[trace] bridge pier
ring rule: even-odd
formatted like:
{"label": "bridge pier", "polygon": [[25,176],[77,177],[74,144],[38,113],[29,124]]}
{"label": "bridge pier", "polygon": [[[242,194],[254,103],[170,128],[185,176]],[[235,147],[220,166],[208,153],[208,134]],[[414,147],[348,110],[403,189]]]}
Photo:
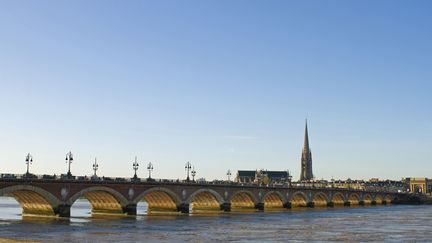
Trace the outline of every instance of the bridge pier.
{"label": "bridge pier", "polygon": [[351,204],[350,201],[346,201],[345,203],[344,201],[344,206],[349,207],[350,207]]}
{"label": "bridge pier", "polygon": [[258,209],[258,211],[264,211],[264,203],[260,202],[260,203],[255,204],[255,209]]}
{"label": "bridge pier", "polygon": [[386,205],[387,203],[386,199],[385,201],[384,199],[382,202],[382,205]]}
{"label": "bridge pier", "polygon": [[327,207],[334,207],[334,203],[332,202],[327,202]]}
{"label": "bridge pier", "polygon": [[225,212],[230,212],[231,210],[231,203],[223,203],[220,205],[220,209],[224,211]]}
{"label": "bridge pier", "polygon": [[54,210],[55,215],[59,216],[60,217],[70,217],[70,211],[71,205],[61,204],[63,205],[58,205]]}
{"label": "bridge pier", "polygon": [[283,204],[283,208],[290,209],[292,208],[292,206],[291,202],[287,202]]}
{"label": "bridge pier", "polygon": [[374,200],[375,201],[371,201],[371,205],[375,206],[376,204],[377,206],[377,202]]}
{"label": "bridge pier", "polygon": [[189,204],[187,203],[181,203],[181,204],[177,206],[177,211],[178,211],[185,214],[189,214]]}
{"label": "bridge pier", "polygon": [[123,212],[124,213],[128,215],[137,215],[137,205],[135,204],[129,204],[122,208]]}
{"label": "bridge pier", "polygon": [[307,202],[306,207],[313,208],[315,207],[315,204],[312,200],[311,202]]}
{"label": "bridge pier", "polygon": [[365,201],[361,200],[360,202],[359,200],[359,206],[365,206]]}

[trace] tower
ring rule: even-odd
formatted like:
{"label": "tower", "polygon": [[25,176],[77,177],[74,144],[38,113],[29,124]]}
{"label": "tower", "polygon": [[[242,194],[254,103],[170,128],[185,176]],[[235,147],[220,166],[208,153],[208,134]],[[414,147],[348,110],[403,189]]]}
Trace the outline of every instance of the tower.
{"label": "tower", "polygon": [[301,171],[300,180],[303,181],[311,180],[313,179],[312,166],[312,156],[311,151],[309,147],[309,141],[308,134],[307,119],[305,125],[304,145],[302,152],[301,161]]}

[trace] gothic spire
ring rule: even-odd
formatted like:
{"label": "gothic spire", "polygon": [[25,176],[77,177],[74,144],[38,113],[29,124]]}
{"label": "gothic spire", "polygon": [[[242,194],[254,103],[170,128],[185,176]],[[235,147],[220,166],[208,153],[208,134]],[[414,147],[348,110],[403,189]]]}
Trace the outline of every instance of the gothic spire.
{"label": "gothic spire", "polygon": [[309,145],[308,130],[307,124],[307,120],[306,118],[305,124],[305,128],[304,143],[304,151],[308,151],[309,149]]}
{"label": "gothic spire", "polygon": [[304,145],[301,158],[301,171],[300,180],[303,181],[308,181],[313,179],[312,166],[312,156],[311,151],[309,146],[308,129],[307,125],[307,121],[306,119],[305,124],[305,125]]}

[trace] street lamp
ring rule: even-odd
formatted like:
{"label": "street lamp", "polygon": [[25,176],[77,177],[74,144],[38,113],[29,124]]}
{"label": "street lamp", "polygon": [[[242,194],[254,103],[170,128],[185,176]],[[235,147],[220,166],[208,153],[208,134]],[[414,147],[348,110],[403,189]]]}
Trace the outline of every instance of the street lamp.
{"label": "street lamp", "polygon": [[148,180],[151,180],[151,172],[152,172],[154,168],[152,163],[150,161],[149,164],[147,166],[147,170],[149,171],[149,175]]}
{"label": "street lamp", "polygon": [[190,162],[189,161],[185,164],[185,168],[187,171],[187,177],[186,181],[189,182],[190,181],[189,172],[192,167]]}
{"label": "street lamp", "polygon": [[191,172],[191,174],[193,178],[193,182],[195,182],[194,178],[196,174],[196,172],[194,168],[194,166]]}
{"label": "street lamp", "polygon": [[138,177],[137,176],[137,172],[139,165],[137,161],[137,156],[135,156],[135,161],[133,163],[133,168],[135,172],[133,179],[134,177],[135,181]]}
{"label": "street lamp", "polygon": [[68,168],[67,177],[69,178],[73,177],[72,176],[70,169],[71,164],[73,161],[73,154],[71,152],[70,150],[70,152],[66,154],[66,163],[68,163]]}
{"label": "street lamp", "polygon": [[97,158],[96,157],[93,165],[94,175],[92,176],[96,179],[97,178],[96,171],[97,171],[99,166],[97,162]]}
{"label": "street lamp", "polygon": [[227,174],[226,174],[228,178],[229,183],[230,181],[230,176],[232,175],[230,169],[228,169]]}
{"label": "street lamp", "polygon": [[289,187],[291,187],[292,177],[292,176],[289,170],[287,170],[288,176],[287,180],[288,178]]}
{"label": "street lamp", "polygon": [[29,176],[29,165],[32,164],[33,160],[33,157],[29,152],[27,156],[26,155],[26,159],[25,162],[26,160],[27,169],[26,176]]}

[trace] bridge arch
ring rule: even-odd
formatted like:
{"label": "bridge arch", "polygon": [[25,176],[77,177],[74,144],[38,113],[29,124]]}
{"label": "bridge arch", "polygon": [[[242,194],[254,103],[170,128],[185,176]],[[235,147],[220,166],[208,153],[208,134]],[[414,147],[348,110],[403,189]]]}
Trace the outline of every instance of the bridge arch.
{"label": "bridge arch", "polygon": [[264,207],[270,209],[278,209],[283,208],[285,203],[286,203],[285,197],[280,192],[276,191],[269,191],[263,196]]}
{"label": "bridge arch", "polygon": [[304,192],[298,191],[294,193],[291,198],[291,203],[292,207],[305,207],[307,206],[309,201],[307,196]]}
{"label": "bridge arch", "polygon": [[394,201],[394,196],[393,198],[390,194],[386,194],[388,195],[385,195],[382,203],[384,204],[388,204],[392,203],[393,199]]}
{"label": "bridge arch", "polygon": [[374,200],[375,201],[377,205],[381,205],[383,202],[383,197],[381,195],[377,194],[376,193]]}
{"label": "bridge arch", "polygon": [[328,197],[325,193],[321,192],[317,192],[315,193],[314,193],[312,201],[314,206],[323,207],[327,206],[327,205],[329,201]]}
{"label": "bridge arch", "polygon": [[57,207],[61,202],[54,195],[47,191],[41,188],[33,186],[27,185],[16,185],[0,189],[0,196],[10,196],[16,199],[22,208],[22,215],[34,215],[55,216]]}
{"label": "bridge arch", "polygon": [[177,194],[176,194],[171,190],[166,188],[160,187],[151,188],[146,190],[137,196],[135,198],[132,203],[136,205],[142,200],[146,201],[148,205],[148,212],[168,211],[173,211],[173,212],[177,211],[177,206],[181,204],[181,201]]}
{"label": "bridge arch", "polygon": [[340,206],[344,205],[346,200],[344,194],[340,192],[337,192],[333,194],[331,201],[336,206]]}
{"label": "bridge arch", "polygon": [[360,197],[359,194],[355,193],[350,193],[348,197],[348,201],[350,205],[359,205],[360,201]]}
{"label": "bridge arch", "polygon": [[232,211],[241,210],[248,210],[255,209],[255,206],[258,202],[257,198],[249,191],[247,190],[240,190],[231,195],[230,199],[229,197],[229,201],[231,204],[231,209]]}
{"label": "bridge arch", "polygon": [[371,205],[373,200],[372,196],[368,193],[364,194],[363,197],[362,201],[363,201],[365,205]]}
{"label": "bridge arch", "polygon": [[190,208],[194,211],[217,211],[221,210],[221,206],[224,202],[224,201],[221,195],[215,191],[211,189],[199,189],[192,193],[187,200],[187,202],[190,206]]}
{"label": "bridge arch", "polygon": [[72,205],[78,198],[83,197],[87,199],[90,203],[92,207],[92,214],[123,214],[123,210],[128,204],[128,200],[119,192],[111,188],[103,186],[93,186],[95,187],[90,187],[82,190],[76,193],[70,197],[68,201],[68,205]]}

